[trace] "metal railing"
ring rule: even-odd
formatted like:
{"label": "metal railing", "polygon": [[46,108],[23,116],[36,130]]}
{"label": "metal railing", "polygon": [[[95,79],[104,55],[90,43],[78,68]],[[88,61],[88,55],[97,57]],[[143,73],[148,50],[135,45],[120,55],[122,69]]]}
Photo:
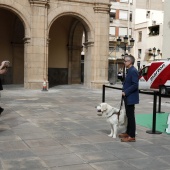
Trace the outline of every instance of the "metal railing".
{"label": "metal railing", "polygon": [[[150,95],[153,95],[153,113],[152,126],[152,130],[145,131],[147,132],[145,133],[154,134],[160,134],[163,132],[156,131],[156,116],[157,110],[156,112],[157,108],[157,97],[159,97],[158,108],[158,112],[160,113],[164,113],[162,112],[161,111],[161,97],[165,97],[170,98],[170,95],[165,94],[161,94],[161,85],[159,88],[159,91],[154,91],[150,92],[146,91],[140,91],[139,89],[139,93]],[[105,102],[105,88],[109,88],[113,89],[122,90],[122,88],[116,87],[105,85],[103,85],[102,92],[102,102]],[[165,88],[170,88],[170,86],[165,86]]]}

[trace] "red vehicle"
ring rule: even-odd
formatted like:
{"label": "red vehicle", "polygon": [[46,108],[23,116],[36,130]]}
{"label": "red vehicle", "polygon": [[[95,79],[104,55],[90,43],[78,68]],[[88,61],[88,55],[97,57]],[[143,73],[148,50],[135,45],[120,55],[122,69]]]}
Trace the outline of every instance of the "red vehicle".
{"label": "red vehicle", "polygon": [[[163,61],[155,61],[151,63],[146,66],[141,70],[140,69],[139,76],[139,89],[142,90],[158,90],[161,85],[161,93],[164,94],[168,93],[170,89],[170,61],[166,60],[161,60]],[[168,87],[169,85],[169,89]]]}

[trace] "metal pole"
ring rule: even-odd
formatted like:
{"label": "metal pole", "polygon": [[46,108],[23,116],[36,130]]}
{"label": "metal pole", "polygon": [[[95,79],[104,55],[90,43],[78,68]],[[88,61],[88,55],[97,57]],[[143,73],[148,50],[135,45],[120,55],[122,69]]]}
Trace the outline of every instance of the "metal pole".
{"label": "metal pole", "polygon": [[156,131],[156,113],[157,99],[157,92],[154,92],[153,101],[153,115],[152,126],[152,130],[146,131],[146,133],[153,134],[160,134],[163,132]]}
{"label": "metal pole", "polygon": [[102,103],[106,102],[105,101],[105,85],[103,85],[102,92]]}
{"label": "metal pole", "polygon": [[[125,66],[124,64],[123,71],[123,83],[125,79]],[[126,42],[125,44],[124,53],[124,58],[126,54]]]}
{"label": "metal pole", "polygon": [[161,111],[161,86],[159,86],[159,98],[158,109],[158,113],[162,112]]}
{"label": "metal pole", "polygon": [[158,113],[161,113],[161,94],[159,92],[159,98],[158,109]]}
{"label": "metal pole", "polygon": [[155,133],[156,129],[156,111],[157,101],[157,97],[156,92],[154,92],[154,96],[153,109],[153,117],[152,128],[152,132]]}
{"label": "metal pole", "polygon": [[160,84],[159,89],[159,96],[158,109],[158,113],[164,113],[166,112],[161,112],[161,88],[162,86]]}

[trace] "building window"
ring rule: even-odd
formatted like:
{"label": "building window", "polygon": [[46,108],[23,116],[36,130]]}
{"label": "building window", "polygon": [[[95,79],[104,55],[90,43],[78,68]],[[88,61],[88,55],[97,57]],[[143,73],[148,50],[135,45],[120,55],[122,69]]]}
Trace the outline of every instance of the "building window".
{"label": "building window", "polygon": [[110,46],[109,49],[110,52],[114,51],[114,47]]}
{"label": "building window", "polygon": [[109,46],[109,50],[110,54],[114,51],[115,52],[119,52],[120,47],[116,46],[111,46],[113,45]]}
{"label": "building window", "polygon": [[142,40],[142,31],[139,31],[138,34],[138,42],[141,42]]}
{"label": "building window", "polygon": [[[120,0],[120,2],[122,2],[122,3],[130,3],[130,4],[133,4],[133,0]],[[114,0],[113,0],[114,1]],[[115,0],[116,1],[116,0]]]}
{"label": "building window", "polygon": [[129,28],[129,34],[128,32],[129,38],[132,37],[132,28]]}
{"label": "building window", "polygon": [[129,16],[129,21],[132,22],[132,11],[130,11]]}
{"label": "building window", "polygon": [[138,59],[141,59],[142,50],[140,49],[138,49]]}
{"label": "building window", "polygon": [[116,10],[115,9],[111,9],[110,14],[110,22],[113,22],[114,19],[116,19]]}
{"label": "building window", "polygon": [[109,34],[111,35],[115,35],[115,27],[110,27]]}
{"label": "building window", "polygon": [[146,18],[150,18],[150,11],[146,11]]}
{"label": "building window", "polygon": [[124,20],[128,20],[128,11],[120,10],[119,13],[119,19]]}
{"label": "building window", "polygon": [[128,28],[119,28],[119,36],[123,36],[128,35]]}
{"label": "building window", "polygon": [[149,31],[149,36],[154,36],[159,35],[159,25],[155,25],[155,26],[148,27]]}
{"label": "building window", "polygon": [[127,3],[130,1],[128,0],[120,0],[120,2]]}

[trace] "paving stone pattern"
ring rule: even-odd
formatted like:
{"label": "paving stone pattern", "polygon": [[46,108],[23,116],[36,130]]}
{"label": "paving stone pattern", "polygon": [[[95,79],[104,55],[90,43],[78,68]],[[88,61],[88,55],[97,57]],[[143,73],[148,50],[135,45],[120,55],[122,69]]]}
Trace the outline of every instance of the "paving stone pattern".
{"label": "paving stone pattern", "polygon": [[[86,88],[82,85],[70,85],[58,86],[51,88],[46,92],[39,90],[31,90],[25,89],[21,86],[9,85],[11,86],[4,86],[4,89],[1,93],[1,106],[5,109],[0,118],[0,170],[87,170],[170,170],[170,136],[166,134],[155,135],[145,133],[148,129],[137,125],[137,142],[131,143],[124,143],[120,142],[119,138],[114,139],[107,136],[110,132],[110,127],[104,117],[97,116],[96,107],[102,100],[102,89],[90,89]],[[152,113],[152,106],[153,96],[140,94],[140,104],[136,106],[136,114],[141,113]],[[106,89],[106,102],[119,108],[120,102],[121,91],[113,89]],[[167,112],[170,110],[170,105],[166,104],[162,109]],[[162,102],[166,102],[170,99],[164,98]]]}

